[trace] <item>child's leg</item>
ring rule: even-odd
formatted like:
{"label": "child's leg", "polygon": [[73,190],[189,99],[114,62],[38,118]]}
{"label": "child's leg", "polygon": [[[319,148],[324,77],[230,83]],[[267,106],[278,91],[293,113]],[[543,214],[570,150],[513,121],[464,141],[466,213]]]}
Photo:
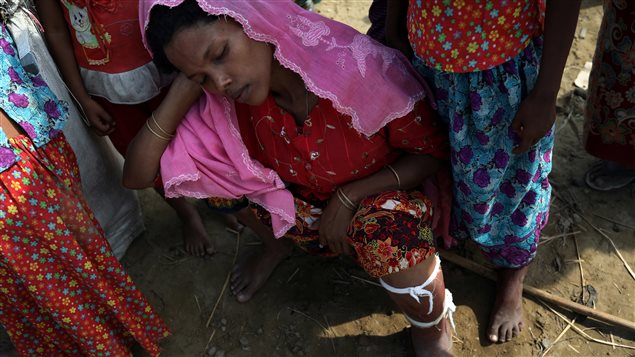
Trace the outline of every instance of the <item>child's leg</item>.
{"label": "child's leg", "polygon": [[535,40],[517,57],[497,67],[477,73],[458,74],[439,72],[426,67],[418,66],[423,75],[429,79],[435,88],[441,117],[447,122],[452,150],[452,168],[455,185],[452,235],[460,239],[472,239],[478,244],[486,257],[499,268],[500,281],[488,329],[491,342],[506,341],[522,329],[522,284],[529,264],[535,255],[541,230],[547,221],[551,189],[547,177],[551,170],[551,151],[553,147],[553,133],[550,132],[527,152],[517,155],[511,154],[517,140],[510,129],[512,121],[523,99],[531,90],[537,77],[541,51],[541,39]]}
{"label": "child's leg", "polygon": [[[125,157],[128,145],[144,125],[147,119],[151,114],[153,110],[160,102],[163,98],[166,91],[164,90],[162,94],[147,102],[134,105],[128,105],[114,104],[102,98],[97,97],[93,98],[107,110],[117,123],[115,131],[108,136],[119,153]],[[183,238],[185,250],[190,254],[197,256],[212,255],[216,251],[214,243],[205,228],[201,217],[196,208],[183,198],[176,199],[166,199],[166,201],[176,212],[183,225]],[[157,191],[162,195],[162,186],[160,182],[156,186]]]}
{"label": "child's leg", "polygon": [[201,217],[196,207],[188,202],[186,198],[165,198],[165,200],[176,212],[183,225],[183,233],[184,247],[187,253],[196,256],[213,255],[217,251],[214,243],[207,232]]}

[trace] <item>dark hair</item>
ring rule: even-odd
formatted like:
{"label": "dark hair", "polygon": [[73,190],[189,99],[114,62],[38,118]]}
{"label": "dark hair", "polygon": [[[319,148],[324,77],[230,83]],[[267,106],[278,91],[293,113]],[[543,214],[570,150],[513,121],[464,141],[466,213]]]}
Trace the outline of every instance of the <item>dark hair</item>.
{"label": "dark hair", "polygon": [[176,69],[168,60],[164,50],[164,46],[168,45],[171,41],[176,33],[186,28],[201,24],[210,23],[215,21],[219,18],[214,15],[210,15],[200,8],[196,0],[187,0],[175,7],[162,6],[158,5],[153,7],[150,14],[150,19],[146,31],[147,42],[151,52],[153,53],[153,60],[160,71],[168,73],[176,71]]}

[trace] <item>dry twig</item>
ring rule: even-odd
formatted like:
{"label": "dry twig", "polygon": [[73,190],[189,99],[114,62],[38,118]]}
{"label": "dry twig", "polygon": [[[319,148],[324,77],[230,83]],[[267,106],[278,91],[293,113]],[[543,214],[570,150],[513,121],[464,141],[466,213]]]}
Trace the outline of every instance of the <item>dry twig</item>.
{"label": "dry twig", "polygon": [[286,281],[287,285],[294,277],[299,271],[300,270],[299,267],[296,267],[295,271],[291,274],[287,280],[287,283]]}
{"label": "dry twig", "polygon": [[380,284],[360,277],[358,277],[354,275],[350,275],[350,277],[368,284],[374,285],[379,287],[383,287]]}
{"label": "dry twig", "polygon": [[[231,268],[227,275],[224,283],[220,293],[215,303],[211,313],[206,323],[206,327],[209,327],[216,310],[221,300],[228,285],[231,275]],[[239,249],[240,245],[240,234],[238,231],[236,234],[236,245],[235,252],[231,266],[233,268],[237,259]]]}
{"label": "dry twig", "polygon": [[195,295],[194,294],[194,298],[199,311],[199,315],[202,312],[200,304],[197,296]]}
{"label": "dry twig", "polygon": [[328,328],[328,331],[332,338],[330,339],[334,355],[337,355],[337,353],[333,339],[337,337],[334,331],[330,325],[326,315],[323,315],[325,321]]}
{"label": "dry twig", "polygon": [[597,228],[587,221],[587,222],[606,239],[609,241],[616,253],[619,258],[622,262],[629,273],[634,280],[635,280],[635,273],[622,255],[618,248],[616,246],[612,239],[608,236],[604,230],[600,228]]}
{"label": "dry twig", "polygon": [[561,332],[549,347],[542,353],[542,357],[546,356],[552,349],[556,344],[565,334],[573,325],[576,321],[576,317],[574,317],[571,321]]}
{"label": "dry twig", "polygon": [[324,330],[327,330],[327,328],[321,323],[316,319],[305,313],[295,309],[288,307],[289,310],[296,313],[300,314],[314,322],[320,327]]}
{"label": "dry twig", "polygon": [[573,236],[577,234],[582,233],[581,231],[575,231],[573,232],[565,233],[554,236],[552,236],[542,237],[538,245],[547,244],[559,238],[565,238],[569,236]]}
{"label": "dry twig", "polygon": [[576,235],[573,236],[574,245],[576,252],[579,268],[580,273],[581,303],[584,304],[584,292],[586,283],[585,282],[584,273],[582,265],[582,260],[580,256]]}
{"label": "dry twig", "polygon": [[203,350],[202,354],[203,356],[207,355],[207,350],[216,332],[216,329],[214,329],[207,342]]}
{"label": "dry twig", "polygon": [[552,312],[557,316],[568,324],[577,332],[582,336],[588,340],[601,344],[618,347],[635,350],[635,346],[631,346],[615,343],[610,342],[602,340],[592,337],[587,334],[581,329],[575,325],[570,323],[565,316],[558,312],[550,306],[543,301],[539,299],[540,302]]}
{"label": "dry twig", "polygon": [[633,230],[635,230],[635,227],[606,217],[593,213],[591,213],[595,216],[599,218],[603,219],[607,221],[624,227]]}

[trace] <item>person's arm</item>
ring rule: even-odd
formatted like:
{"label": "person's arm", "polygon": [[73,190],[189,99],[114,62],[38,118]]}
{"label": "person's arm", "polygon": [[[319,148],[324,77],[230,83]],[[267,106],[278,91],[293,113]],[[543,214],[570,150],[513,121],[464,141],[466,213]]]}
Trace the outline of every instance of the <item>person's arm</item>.
{"label": "person's arm", "polygon": [[519,145],[512,151],[516,154],[524,152],[539,141],[552,127],[556,117],[556,101],[564,69],[576,28],[580,5],[580,0],[572,1],[547,1],[544,30],[544,42],[539,74],[534,88],[522,103],[512,123],[512,127],[520,139]]}
{"label": "person's arm", "polygon": [[[406,154],[389,166],[395,170],[394,174],[390,169],[386,168],[359,180],[348,183],[340,188],[342,192],[356,208],[365,197],[391,190],[406,190],[414,188],[422,184],[426,178],[436,173],[441,165],[441,160],[429,155]],[[355,211],[346,207],[341,198],[335,192],[324,210],[319,222],[326,223],[319,225],[321,245],[329,246],[331,251],[337,253],[352,254],[351,247],[344,238],[354,215]],[[400,178],[398,182],[395,173]]]}
{"label": "person's arm", "polygon": [[[140,189],[153,186],[154,181],[158,175],[161,157],[170,142],[155,135],[167,136],[163,131],[169,134],[174,133],[184,116],[192,105],[200,96],[202,92],[200,85],[190,80],[182,74],[179,74],[172,84],[166,96],[154,113],[154,120],[147,118],[154,133],[145,125],[137,134],[128,147],[123,174],[123,186],[133,189]],[[161,129],[157,128],[157,123]]]}
{"label": "person's arm", "polygon": [[44,28],[44,35],[47,41],[47,45],[55,62],[60,70],[66,84],[78,103],[81,107],[94,130],[100,135],[106,135],[112,133],[115,128],[115,122],[103,107],[93,100],[86,90],[75,58],[69,30],[62,11],[59,0],[35,0],[39,20]]}
{"label": "person's arm", "polygon": [[385,29],[386,43],[388,46],[396,49],[403,53],[407,58],[411,58],[413,54],[413,51],[409,42],[408,35],[407,24],[408,0],[389,0],[387,3],[387,11]]}

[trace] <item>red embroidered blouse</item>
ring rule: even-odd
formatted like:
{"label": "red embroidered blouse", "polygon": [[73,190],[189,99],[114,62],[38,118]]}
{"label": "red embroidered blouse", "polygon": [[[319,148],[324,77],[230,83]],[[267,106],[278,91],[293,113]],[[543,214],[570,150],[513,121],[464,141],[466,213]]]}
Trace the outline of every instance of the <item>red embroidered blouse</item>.
{"label": "red embroidered blouse", "polygon": [[378,171],[395,160],[404,152],[423,154],[428,154],[441,159],[447,159],[449,155],[447,139],[444,129],[429,104],[424,101],[418,103],[413,111],[404,117],[394,120],[377,133],[369,137],[360,134],[352,126],[350,117],[338,112],[329,100],[321,99],[309,114],[303,126],[298,126],[292,116],[277,105],[271,95],[262,105],[255,107],[237,104],[237,113],[241,134],[250,154],[264,165],[275,170],[285,182],[291,184],[290,190],[313,204],[328,199],[338,186],[367,176]]}

